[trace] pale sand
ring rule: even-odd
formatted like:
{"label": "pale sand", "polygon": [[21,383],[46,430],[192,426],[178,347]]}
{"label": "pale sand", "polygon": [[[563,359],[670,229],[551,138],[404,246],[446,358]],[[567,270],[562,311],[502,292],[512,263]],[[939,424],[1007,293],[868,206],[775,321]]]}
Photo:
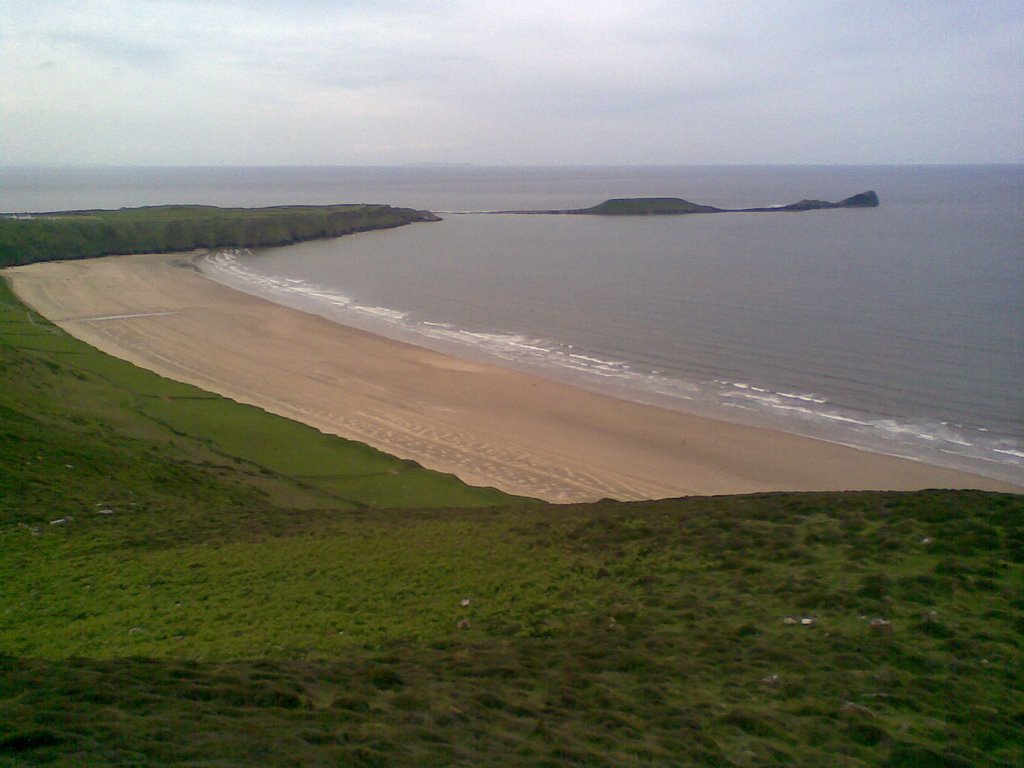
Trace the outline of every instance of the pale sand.
{"label": "pale sand", "polygon": [[104,351],[161,374],[415,461],[431,468],[454,473],[467,482],[559,502],[612,498],[629,499],[784,490],[975,488],[1021,492],[1021,488],[990,479],[774,431],[731,424],[602,395],[505,368],[462,360],[346,327],[224,287],[191,270],[189,255],[145,255],[38,264],[5,271],[22,299],[70,333]]}

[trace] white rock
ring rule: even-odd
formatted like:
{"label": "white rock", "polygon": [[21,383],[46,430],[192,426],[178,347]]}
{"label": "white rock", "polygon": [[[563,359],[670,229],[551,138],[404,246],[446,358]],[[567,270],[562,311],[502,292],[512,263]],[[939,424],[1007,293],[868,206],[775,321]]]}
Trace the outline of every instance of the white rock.
{"label": "white rock", "polygon": [[879,634],[889,634],[893,632],[893,626],[891,622],[883,618],[875,618],[870,621],[869,626],[871,630]]}

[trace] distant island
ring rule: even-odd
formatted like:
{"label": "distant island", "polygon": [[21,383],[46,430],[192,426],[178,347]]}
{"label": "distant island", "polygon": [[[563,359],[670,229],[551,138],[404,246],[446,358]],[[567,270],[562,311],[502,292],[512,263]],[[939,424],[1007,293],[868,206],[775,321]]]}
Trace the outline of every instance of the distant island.
{"label": "distant island", "polygon": [[866,191],[837,202],[812,199],[806,199],[788,205],[735,209],[728,209],[694,203],[685,199],[669,197],[635,198],[624,198],[610,199],[591,207],[582,209],[493,211],[488,213],[505,214],[585,215],[626,216],[677,215],[708,213],[781,212],[795,212],[825,209],[848,208],[869,208],[878,207],[879,199],[876,191]]}

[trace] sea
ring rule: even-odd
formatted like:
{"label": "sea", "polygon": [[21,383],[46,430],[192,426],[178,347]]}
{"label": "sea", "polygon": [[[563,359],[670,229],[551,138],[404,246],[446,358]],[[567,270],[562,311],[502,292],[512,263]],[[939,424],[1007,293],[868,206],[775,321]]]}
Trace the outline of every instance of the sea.
{"label": "sea", "polygon": [[[435,211],[443,221],[256,251],[223,250],[198,259],[196,267],[213,280],[329,319],[448,353],[510,366],[626,398],[740,423],[755,424],[1024,484],[1024,166],[500,167],[427,165],[391,167],[0,168],[0,211],[14,213],[184,203],[247,207],[291,204],[382,203]],[[879,208],[647,217],[611,217],[493,214],[489,211],[583,208],[613,197],[678,197],[722,208],[777,206],[808,198],[837,200],[871,189],[881,197]]]}

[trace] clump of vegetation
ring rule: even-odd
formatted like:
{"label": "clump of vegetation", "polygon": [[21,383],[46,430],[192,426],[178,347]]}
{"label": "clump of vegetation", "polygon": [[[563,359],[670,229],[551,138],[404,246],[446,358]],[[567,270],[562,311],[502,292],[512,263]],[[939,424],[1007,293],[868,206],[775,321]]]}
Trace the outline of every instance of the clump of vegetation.
{"label": "clump of vegetation", "polygon": [[279,246],[306,240],[334,237],[367,230],[395,227],[414,222],[438,220],[430,212],[379,205],[288,206],[247,209],[192,205],[188,206],[162,206],[36,214],[29,216],[0,216],[0,267],[48,260],[81,258],[118,254],[188,251],[196,248]]}
{"label": "clump of vegetation", "polygon": [[1024,497],[980,492],[778,494],[555,506],[465,486],[453,479],[152,375],[84,347],[24,308],[5,289],[0,296],[0,759],[3,765],[544,765],[1015,766],[1024,761]]}

